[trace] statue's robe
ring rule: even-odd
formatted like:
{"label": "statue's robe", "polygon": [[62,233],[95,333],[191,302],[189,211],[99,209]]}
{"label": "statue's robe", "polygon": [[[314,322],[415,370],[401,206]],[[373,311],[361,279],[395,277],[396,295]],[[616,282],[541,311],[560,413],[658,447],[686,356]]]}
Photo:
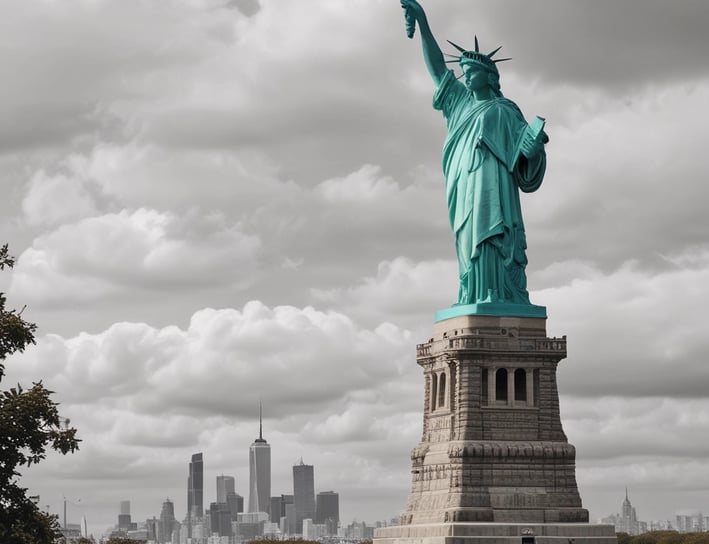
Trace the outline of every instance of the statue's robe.
{"label": "statue's robe", "polygon": [[447,122],[448,134],[443,151],[443,168],[446,180],[446,192],[450,223],[455,235],[459,269],[460,284],[458,304],[493,302],[530,304],[526,284],[526,241],[518,191],[533,192],[541,185],[546,165],[546,158],[543,151],[530,161],[519,153],[521,140],[528,125],[518,107],[510,100],[500,97],[476,102],[467,88],[448,71],[436,91],[433,100],[434,108],[442,111]]}

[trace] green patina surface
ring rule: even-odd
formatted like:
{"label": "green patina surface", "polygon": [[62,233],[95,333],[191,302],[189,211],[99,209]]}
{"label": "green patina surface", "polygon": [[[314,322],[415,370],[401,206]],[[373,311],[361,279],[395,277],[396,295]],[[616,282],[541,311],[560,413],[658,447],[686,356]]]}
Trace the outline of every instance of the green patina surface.
{"label": "green patina surface", "polygon": [[530,304],[487,303],[477,303],[473,304],[455,305],[451,307],[436,311],[433,318],[436,322],[455,317],[474,314],[477,315],[500,316],[529,317],[547,318],[546,307]]}
{"label": "green patina surface", "polygon": [[[441,111],[447,123],[448,133],[443,150],[443,168],[450,225],[454,233],[459,272],[458,302],[452,308],[436,313],[437,319],[470,313],[493,315],[546,316],[545,308],[530,304],[525,269],[527,264],[525,232],[520,203],[520,192],[536,191],[542,182],[546,166],[544,120],[538,117],[530,124],[525,119],[516,104],[502,95],[496,63],[505,60],[493,58],[499,49],[487,54],[481,52],[476,37],[474,50],[467,50],[452,43],[459,53],[450,61],[446,61],[430,29],[423,9],[416,0],[400,0],[405,12],[407,34],[412,38],[417,25],[420,30],[424,59],[436,87],[432,107]],[[463,73],[463,81],[459,81],[447,66],[448,62],[458,63]]]}

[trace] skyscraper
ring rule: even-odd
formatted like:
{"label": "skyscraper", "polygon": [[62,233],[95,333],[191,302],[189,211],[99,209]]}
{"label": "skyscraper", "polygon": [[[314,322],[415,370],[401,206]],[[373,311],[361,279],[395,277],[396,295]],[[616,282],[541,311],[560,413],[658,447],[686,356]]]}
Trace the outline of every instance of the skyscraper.
{"label": "skyscraper", "polygon": [[270,506],[270,520],[274,523],[280,523],[281,518],[286,516],[286,505],[295,503],[293,495],[279,495],[281,496],[271,497]]}
{"label": "skyscraper", "polygon": [[163,504],[158,525],[158,531],[157,540],[162,544],[170,544],[172,540],[172,533],[175,525],[174,506],[172,502],[167,498]]}
{"label": "skyscraper", "polygon": [[210,515],[210,527],[212,533],[216,533],[220,536],[233,536],[231,520],[232,521],[231,513],[226,503],[217,503],[211,503],[209,511]]}
{"label": "skyscraper", "polygon": [[235,492],[235,478],[232,476],[221,475],[216,477],[216,488],[217,492],[216,496],[217,498],[216,503],[226,503],[227,494],[230,492],[233,493]]}
{"label": "skyscraper", "polygon": [[627,486],[625,492],[625,498],[622,504],[622,507],[619,532],[624,532],[631,535],[635,535],[639,534],[639,526],[635,509],[629,500]]}
{"label": "skyscraper", "polygon": [[302,534],[302,523],[303,519],[314,519],[316,512],[314,485],[314,469],[313,465],[305,465],[301,457],[300,463],[293,466],[294,501],[296,516],[296,532]]}
{"label": "skyscraper", "polygon": [[242,513],[244,509],[244,500],[242,496],[234,492],[228,492],[226,496],[226,503],[231,513],[232,520],[237,521],[237,514]]}
{"label": "skyscraper", "polygon": [[191,519],[202,518],[203,514],[203,475],[204,471],[203,464],[203,453],[197,453],[192,455],[191,461],[189,464],[187,505],[188,505],[188,517]]}
{"label": "skyscraper", "polygon": [[316,509],[315,524],[325,524],[327,528],[327,535],[337,534],[337,529],[339,521],[339,494],[333,491],[319,492],[316,497]]}
{"label": "skyscraper", "polygon": [[126,500],[120,502],[120,512],[118,516],[118,527],[119,531],[126,531],[131,530],[132,526],[130,511],[130,501]]}
{"label": "skyscraper", "polygon": [[249,452],[249,495],[248,512],[264,512],[268,513],[270,509],[271,485],[271,459],[270,446],[263,437],[262,430],[262,413],[260,404],[259,409],[259,437],[251,444]]}

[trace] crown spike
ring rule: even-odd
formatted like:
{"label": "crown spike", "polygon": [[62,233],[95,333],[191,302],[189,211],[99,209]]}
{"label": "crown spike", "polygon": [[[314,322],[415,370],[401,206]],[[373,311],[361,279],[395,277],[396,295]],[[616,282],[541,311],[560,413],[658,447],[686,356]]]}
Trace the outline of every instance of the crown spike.
{"label": "crown spike", "polygon": [[460,57],[459,57],[452,59],[448,60],[444,60],[444,63],[459,63],[460,61]]}
{"label": "crown spike", "polygon": [[456,48],[457,49],[462,53],[464,53],[466,50],[449,40],[447,40],[449,44]]}
{"label": "crown spike", "polygon": [[498,47],[487,55],[488,57],[492,58],[502,47],[503,46],[500,46]]}
{"label": "crown spike", "polygon": [[479,45],[477,36],[476,34],[474,38],[475,44],[475,51],[478,52],[479,52]]}
{"label": "crown spike", "polygon": [[498,59],[491,61],[494,63],[502,62],[512,60],[512,58],[501,58],[503,59]]}

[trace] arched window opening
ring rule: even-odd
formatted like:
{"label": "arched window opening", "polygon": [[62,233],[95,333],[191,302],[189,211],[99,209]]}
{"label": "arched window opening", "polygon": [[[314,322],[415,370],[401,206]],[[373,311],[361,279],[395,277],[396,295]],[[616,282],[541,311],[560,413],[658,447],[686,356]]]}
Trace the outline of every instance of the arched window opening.
{"label": "arched window opening", "polygon": [[431,406],[431,410],[436,410],[437,390],[438,378],[436,374],[432,372],[431,377],[431,401],[430,399]]}
{"label": "arched window opening", "polygon": [[438,398],[438,406],[443,408],[446,404],[445,400],[446,398],[446,373],[444,372],[439,375]]}
{"label": "arched window opening", "polygon": [[519,401],[526,402],[527,398],[526,369],[517,368],[514,373],[514,387],[515,391],[514,395],[515,401]]}
{"label": "arched window opening", "polygon": [[507,383],[508,379],[507,370],[502,368],[496,370],[496,401],[507,401],[508,399],[507,391],[508,387]]}

